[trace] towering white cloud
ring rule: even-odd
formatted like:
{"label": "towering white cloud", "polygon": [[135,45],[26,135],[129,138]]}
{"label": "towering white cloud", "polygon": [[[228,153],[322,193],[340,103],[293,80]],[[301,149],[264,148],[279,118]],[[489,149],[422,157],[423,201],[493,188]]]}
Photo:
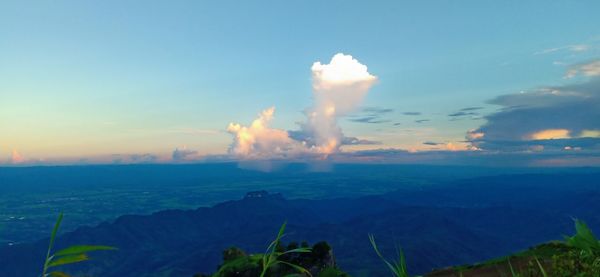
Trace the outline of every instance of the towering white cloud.
{"label": "towering white cloud", "polygon": [[351,56],[338,53],[331,60],[329,64],[323,64],[320,62],[315,62],[311,68],[312,74],[313,94],[315,102],[313,106],[306,111],[307,121],[302,127],[304,132],[311,136],[312,147],[316,147],[318,152],[328,154],[338,151],[343,138],[343,134],[341,129],[337,123],[338,118],[346,115],[356,109],[377,79],[377,78],[369,73],[367,67],[359,62]]}
{"label": "towering white cloud", "polygon": [[318,154],[327,155],[339,151],[340,146],[346,141],[337,119],[355,111],[369,90],[378,79],[369,73],[367,67],[349,55],[339,53],[334,55],[328,65],[317,61],[311,66],[314,104],[305,111],[307,117],[306,122],[300,123],[301,131],[288,131],[277,129],[273,129],[268,126],[274,115],[274,107],[264,110],[250,126],[243,126],[239,124],[230,123],[227,130],[234,135],[234,141],[230,148],[230,153],[242,158],[268,158],[287,157],[300,154]]}

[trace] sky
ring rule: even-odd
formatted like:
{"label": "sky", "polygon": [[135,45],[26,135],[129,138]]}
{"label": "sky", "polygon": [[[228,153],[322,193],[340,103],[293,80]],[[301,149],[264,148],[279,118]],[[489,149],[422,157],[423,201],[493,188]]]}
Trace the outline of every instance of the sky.
{"label": "sky", "polygon": [[600,1],[187,1],[9,1],[0,1],[0,165],[158,162],[165,163],[231,160],[309,160],[506,165],[568,165],[599,166],[600,158]]}

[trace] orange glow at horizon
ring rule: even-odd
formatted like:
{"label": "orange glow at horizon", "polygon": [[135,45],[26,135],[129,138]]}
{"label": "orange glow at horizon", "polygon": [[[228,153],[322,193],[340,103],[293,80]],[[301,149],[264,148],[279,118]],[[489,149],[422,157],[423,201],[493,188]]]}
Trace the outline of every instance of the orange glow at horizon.
{"label": "orange glow at horizon", "polygon": [[537,132],[534,133],[529,136],[530,139],[537,140],[559,139],[571,138],[570,133],[570,131],[566,129],[546,129],[548,130],[544,130]]}
{"label": "orange glow at horizon", "polygon": [[11,162],[14,164],[16,164],[23,163],[25,160],[23,156],[15,149],[13,149],[11,158]]}

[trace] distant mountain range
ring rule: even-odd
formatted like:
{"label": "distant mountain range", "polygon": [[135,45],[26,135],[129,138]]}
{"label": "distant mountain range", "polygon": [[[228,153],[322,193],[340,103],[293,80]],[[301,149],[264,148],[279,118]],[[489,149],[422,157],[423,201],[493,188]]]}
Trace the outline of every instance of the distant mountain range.
{"label": "distant mountain range", "polygon": [[[328,241],[333,248],[338,265],[353,276],[383,276],[389,274],[371,248],[367,235],[374,234],[383,252],[394,256],[394,243],[401,245],[406,255],[409,267],[413,273],[423,273],[446,266],[471,263],[507,254],[572,233],[574,216],[583,219],[594,229],[600,229],[600,174],[594,173],[553,174],[510,175],[476,178],[449,182],[442,185],[420,189],[412,188],[376,196],[315,200],[286,200],[282,195],[256,191],[240,200],[224,202],[211,207],[192,210],[167,210],[144,216],[126,215],[94,227],[81,227],[58,238],[58,247],[75,244],[98,244],[115,246],[120,250],[96,254],[90,263],[64,269],[74,275],[111,276],[191,276],[198,272],[213,273],[221,261],[221,252],[229,246],[238,246],[250,252],[260,252],[264,250],[284,221],[288,222],[286,241]],[[0,272],[5,276],[39,276],[48,240],[42,240],[34,243],[0,247]]]}

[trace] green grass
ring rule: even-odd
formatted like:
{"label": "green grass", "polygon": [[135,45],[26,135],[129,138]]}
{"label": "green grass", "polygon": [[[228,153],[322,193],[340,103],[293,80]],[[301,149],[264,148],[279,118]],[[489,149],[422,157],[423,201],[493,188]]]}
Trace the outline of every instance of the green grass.
{"label": "green grass", "polygon": [[283,264],[289,266],[293,268],[299,272],[307,274],[310,276],[312,276],[310,272],[306,269],[298,265],[280,260],[280,256],[287,254],[294,253],[307,253],[311,252],[311,248],[301,247],[289,250],[282,252],[277,252],[277,247],[280,243],[285,231],[286,226],[286,222],[284,222],[281,227],[274,241],[271,242],[261,260],[262,267],[262,271],[259,277],[264,277],[269,270],[271,268],[279,264]]}
{"label": "green grass", "polygon": [[[586,224],[583,221],[575,219],[575,226],[576,233],[572,236],[565,236],[563,241],[555,241],[536,246],[524,251],[508,256],[492,259],[478,264],[453,267],[458,271],[466,271],[475,270],[482,267],[492,266],[506,263],[510,272],[510,276],[516,277],[527,276],[533,276],[530,274],[540,274],[545,277],[549,276],[572,277],[570,276],[588,277],[595,277],[600,276],[600,242]],[[525,271],[520,271],[516,269],[511,261],[516,261],[527,264]]]}

